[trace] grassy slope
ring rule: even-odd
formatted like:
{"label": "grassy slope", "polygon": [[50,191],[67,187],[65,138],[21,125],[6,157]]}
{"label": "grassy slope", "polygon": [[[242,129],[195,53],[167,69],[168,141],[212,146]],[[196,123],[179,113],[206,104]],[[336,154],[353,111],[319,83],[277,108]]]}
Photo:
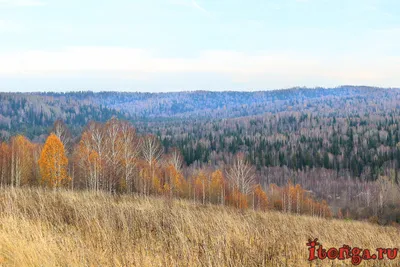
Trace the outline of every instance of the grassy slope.
{"label": "grassy slope", "polygon": [[[103,193],[99,194],[84,192],[52,192],[34,189],[23,189],[17,190],[5,189],[0,191],[0,266],[189,266],[311,266],[307,261],[308,253],[306,245],[308,238],[318,237],[324,246],[339,246],[346,244],[363,248],[392,247],[399,246],[400,237],[396,228],[390,227],[381,227],[366,223],[329,220],[271,212],[264,213],[249,211],[242,212],[233,209],[214,206],[202,206],[185,201],[170,201],[160,198],[146,198],[130,196],[114,197]],[[332,266],[332,261],[325,261],[321,264]],[[376,261],[369,264],[379,264],[385,263]],[[392,266],[398,265],[400,261],[395,261]]]}

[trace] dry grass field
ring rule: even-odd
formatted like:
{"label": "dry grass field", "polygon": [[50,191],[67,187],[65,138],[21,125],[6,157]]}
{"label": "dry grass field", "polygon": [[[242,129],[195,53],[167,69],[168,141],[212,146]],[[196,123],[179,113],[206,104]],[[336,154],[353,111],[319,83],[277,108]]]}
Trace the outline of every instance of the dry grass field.
{"label": "dry grass field", "polygon": [[[307,260],[308,254],[306,243],[308,239],[317,237],[325,247],[348,245],[374,249],[380,247],[398,247],[400,243],[399,230],[393,227],[381,227],[367,223],[324,219],[270,212],[262,213],[249,210],[243,211],[211,205],[204,206],[185,201],[156,198],[146,198],[139,196],[113,196],[103,193],[97,194],[89,192],[47,191],[40,189],[14,189],[0,189],[0,266],[337,266],[350,265],[350,260],[340,261],[324,260],[310,264]],[[399,266],[400,260],[393,261],[363,261],[360,266]]]}

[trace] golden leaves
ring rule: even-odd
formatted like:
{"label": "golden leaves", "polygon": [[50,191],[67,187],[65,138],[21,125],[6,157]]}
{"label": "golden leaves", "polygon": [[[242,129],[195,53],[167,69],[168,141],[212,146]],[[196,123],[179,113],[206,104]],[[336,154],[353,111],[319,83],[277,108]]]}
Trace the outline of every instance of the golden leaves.
{"label": "golden leaves", "polygon": [[58,187],[70,179],[67,174],[68,159],[65,154],[64,146],[60,140],[55,134],[51,134],[47,139],[42,151],[40,158],[38,162],[39,164],[42,181],[42,183],[46,184],[51,187]]}

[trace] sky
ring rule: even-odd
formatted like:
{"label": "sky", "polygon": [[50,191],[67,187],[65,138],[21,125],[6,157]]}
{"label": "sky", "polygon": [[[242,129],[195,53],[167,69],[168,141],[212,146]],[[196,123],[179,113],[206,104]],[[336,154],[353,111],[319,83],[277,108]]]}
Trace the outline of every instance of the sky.
{"label": "sky", "polygon": [[294,87],[334,87],[342,85],[366,85],[384,87],[400,87],[400,1],[396,0],[112,0],[105,1],[99,0],[0,0],[0,91],[75,91],[79,90],[108,91],[146,91],[151,92],[201,90],[240,90],[245,91],[278,89]]}

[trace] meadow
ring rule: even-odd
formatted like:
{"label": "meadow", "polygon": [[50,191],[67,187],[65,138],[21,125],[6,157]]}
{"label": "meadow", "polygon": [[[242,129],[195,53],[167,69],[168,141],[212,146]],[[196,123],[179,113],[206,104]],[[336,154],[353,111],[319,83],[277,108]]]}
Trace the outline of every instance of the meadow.
{"label": "meadow", "polygon": [[[29,188],[16,189],[6,188],[0,190],[0,266],[7,266],[336,266],[351,265],[350,259],[343,261],[336,260],[308,261],[309,252],[306,244],[309,239],[317,238],[326,247],[340,247],[344,244],[374,250],[379,247],[397,247],[400,242],[399,230],[394,227],[383,227],[365,222],[318,218],[301,215],[291,215],[274,211],[263,212],[211,205],[203,205],[185,200],[170,199],[162,197],[147,197],[136,195],[114,195],[82,191],[52,190]],[[399,260],[363,261],[360,266],[398,266]]]}

